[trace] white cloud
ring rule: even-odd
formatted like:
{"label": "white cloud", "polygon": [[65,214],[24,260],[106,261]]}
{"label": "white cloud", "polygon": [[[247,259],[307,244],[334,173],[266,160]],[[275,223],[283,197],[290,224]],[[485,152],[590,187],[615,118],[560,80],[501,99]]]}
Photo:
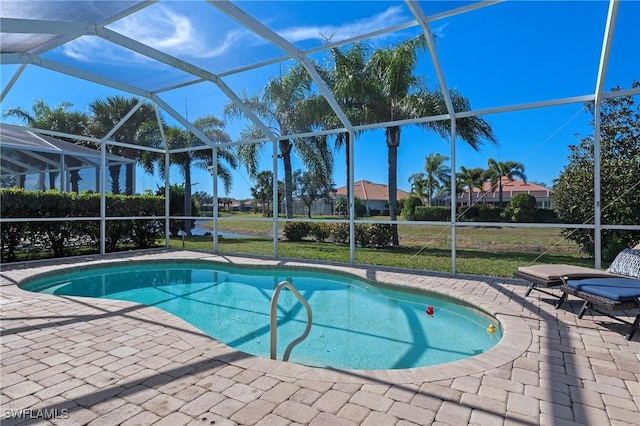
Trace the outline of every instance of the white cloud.
{"label": "white cloud", "polygon": [[440,38],[440,39],[445,37],[444,31],[448,24],[447,22],[441,24],[434,28],[433,26],[431,29],[432,33],[437,37],[435,38]]}
{"label": "white cloud", "polygon": [[[207,33],[202,29],[195,27],[194,22],[185,15],[174,11],[162,5],[158,5],[151,10],[146,9],[114,23],[109,28],[131,39],[147,45],[168,54],[186,59],[191,58],[209,58],[219,56],[227,52],[249,34],[243,34],[244,31],[233,30],[226,33],[221,45],[213,46],[203,35]],[[129,61],[141,62],[150,60],[139,54],[127,51],[95,36],[84,36],[64,46],[63,52],[74,59],[85,62],[92,61],[125,63]]]}
{"label": "white cloud", "polygon": [[331,25],[292,27],[281,30],[277,30],[279,34],[290,42],[297,42],[307,40],[321,40],[325,37],[329,36],[333,41],[341,40],[355,36],[372,32],[387,27],[393,26],[407,21],[409,19],[403,14],[403,10],[400,6],[390,7],[383,12],[376,15],[340,25]]}
{"label": "white cloud", "polygon": [[[161,4],[157,4],[109,25],[109,28],[130,38],[171,55],[187,59],[208,58],[219,57],[231,52],[238,53],[239,46],[254,46],[263,45],[267,43],[249,30],[244,28],[225,31],[219,28],[215,31],[205,28],[197,28],[195,20],[191,19],[184,12],[173,10]],[[374,31],[404,22],[409,19],[403,12],[403,7],[393,6],[378,14],[338,25],[297,26],[274,30],[279,34],[292,43],[308,40],[322,40],[328,37],[335,41]],[[83,36],[64,46],[63,53],[79,61],[108,63],[149,62],[147,58],[134,52],[127,51],[95,36]],[[218,43],[211,42],[210,34],[216,34]]]}

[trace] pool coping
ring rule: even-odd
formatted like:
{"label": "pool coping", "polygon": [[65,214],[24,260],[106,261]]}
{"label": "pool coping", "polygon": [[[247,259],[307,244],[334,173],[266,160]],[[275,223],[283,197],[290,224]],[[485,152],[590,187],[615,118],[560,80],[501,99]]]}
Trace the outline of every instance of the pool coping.
{"label": "pool coping", "polygon": [[[340,265],[323,262],[315,264],[305,260],[288,260],[237,255],[224,255],[188,250],[163,249],[144,253],[121,253],[105,256],[87,256],[76,258],[3,265],[2,275],[11,283],[2,287],[1,291],[10,294],[47,299],[60,296],[28,292],[19,288],[19,284],[39,274],[86,265],[145,260],[205,260],[237,266],[255,266],[300,267],[351,274],[363,279],[409,290],[429,290],[474,305],[493,316],[499,322],[503,332],[502,340],[488,351],[466,359],[433,366],[391,370],[355,370],[312,367],[299,364],[268,359],[244,353],[215,340],[180,318],[158,308],[143,306],[138,311],[162,324],[179,324],[184,331],[176,330],[180,337],[197,347],[204,348],[211,358],[246,369],[257,371],[274,376],[340,383],[377,383],[381,382],[404,383],[430,382],[466,376],[500,367],[520,357],[531,345],[533,334],[531,329],[521,316],[483,295],[477,295],[448,287],[447,280],[460,281],[460,277],[446,274],[392,270],[370,265]],[[69,299],[95,304],[124,308],[141,305],[137,303],[93,298],[64,296]],[[468,283],[492,281],[490,277],[466,277]]]}

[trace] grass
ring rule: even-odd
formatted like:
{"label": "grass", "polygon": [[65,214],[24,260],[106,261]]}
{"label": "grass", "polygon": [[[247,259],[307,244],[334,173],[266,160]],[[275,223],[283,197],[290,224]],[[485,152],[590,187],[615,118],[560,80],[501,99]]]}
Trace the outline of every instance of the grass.
{"label": "grass", "polygon": [[[534,263],[565,263],[593,267],[593,260],[582,255],[573,242],[563,239],[558,228],[515,228],[509,227],[489,228],[461,227],[456,230],[457,247],[456,254],[456,272],[484,275],[511,277],[517,267]],[[399,225],[400,246],[387,248],[355,248],[355,263],[447,272],[451,272],[451,236],[448,226],[425,226],[407,223]],[[245,220],[261,216],[249,215],[222,219],[219,225],[220,231],[233,232],[252,235],[251,239],[219,238],[219,252],[273,256],[272,223],[268,222]],[[278,257],[339,262],[349,263],[349,247],[328,242],[323,243],[310,241],[291,242],[281,239],[278,244]],[[185,248],[204,250],[212,250],[212,242],[210,237],[185,237]],[[182,247],[182,239],[171,239],[171,247]]]}

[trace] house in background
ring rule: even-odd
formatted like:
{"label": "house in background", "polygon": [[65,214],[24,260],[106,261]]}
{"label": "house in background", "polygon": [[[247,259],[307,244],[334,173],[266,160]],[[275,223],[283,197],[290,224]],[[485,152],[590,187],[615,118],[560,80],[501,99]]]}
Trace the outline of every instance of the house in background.
{"label": "house in background", "polygon": [[[362,200],[365,204],[367,215],[378,215],[389,209],[388,202],[388,185],[375,183],[365,180],[361,180],[354,183],[354,196]],[[410,193],[399,189],[397,191],[397,200],[400,201],[409,198]],[[343,186],[336,190],[336,197],[347,195],[347,187]]]}
{"label": "house in background", "polygon": [[[365,180],[354,182],[354,196],[362,200],[366,208],[366,216],[383,214],[383,212],[388,212],[388,185],[375,183]],[[330,200],[320,199],[314,201],[311,207],[311,216],[319,216],[337,214],[335,210],[335,200],[339,197],[346,197],[348,187],[344,186],[337,189]],[[308,214],[308,207],[299,199],[294,197],[293,204],[293,214],[302,216]],[[400,201],[409,198],[410,193],[402,190],[397,190],[397,200]],[[284,211],[284,205],[281,205],[281,211]]]}
{"label": "house in background", "polygon": [[[537,208],[552,209],[552,194],[551,190],[542,186],[532,183],[528,183],[518,179],[511,181],[507,178],[503,178],[503,206],[508,206],[512,198],[519,194],[528,194],[533,195],[536,199]],[[476,188],[472,191],[471,205],[488,205],[499,206],[499,188],[497,184],[494,186],[488,181],[484,183],[482,191]],[[457,205],[461,207],[469,205],[469,191],[464,191],[456,196]],[[450,205],[449,196],[438,196],[436,205],[446,206]]]}

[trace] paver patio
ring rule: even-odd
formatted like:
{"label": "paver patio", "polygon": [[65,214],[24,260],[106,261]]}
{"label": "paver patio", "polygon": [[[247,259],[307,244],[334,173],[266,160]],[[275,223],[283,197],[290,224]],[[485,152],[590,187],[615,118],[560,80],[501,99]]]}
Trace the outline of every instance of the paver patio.
{"label": "paver patio", "polygon": [[443,291],[477,304],[498,316],[505,330],[503,340],[491,351],[468,360],[417,369],[364,372],[313,368],[255,357],[235,351],[203,334],[198,329],[162,310],[119,301],[38,294],[21,291],[16,283],[34,274],[84,263],[129,259],[182,258],[205,258],[224,262],[292,265],[304,262],[269,260],[186,251],[160,250],[156,251],[4,265],[0,274],[2,424],[111,425],[254,425],[402,425],[423,424],[446,425],[639,425],[640,417],[640,335],[632,341],[625,340],[626,327],[607,318],[590,314],[579,320],[575,313],[581,304],[576,298],[557,311],[547,295],[535,294],[525,299],[526,284],[517,280],[489,277],[448,277],[444,275],[390,270],[384,268],[328,266],[384,282]]}

